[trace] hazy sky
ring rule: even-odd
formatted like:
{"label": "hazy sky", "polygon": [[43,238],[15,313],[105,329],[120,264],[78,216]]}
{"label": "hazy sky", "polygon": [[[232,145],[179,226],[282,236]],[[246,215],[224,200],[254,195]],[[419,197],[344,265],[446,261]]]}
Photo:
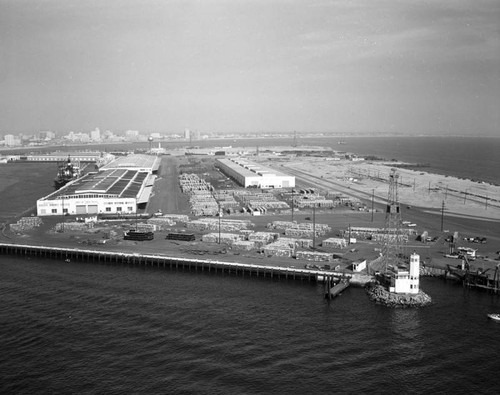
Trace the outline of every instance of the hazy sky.
{"label": "hazy sky", "polygon": [[96,127],[114,130],[138,129],[142,131],[179,132],[186,128],[202,131],[285,131],[442,133],[500,135],[500,0],[380,0],[327,1],[319,0],[205,0],[199,1],[105,0],[0,0],[0,132],[87,131]]}

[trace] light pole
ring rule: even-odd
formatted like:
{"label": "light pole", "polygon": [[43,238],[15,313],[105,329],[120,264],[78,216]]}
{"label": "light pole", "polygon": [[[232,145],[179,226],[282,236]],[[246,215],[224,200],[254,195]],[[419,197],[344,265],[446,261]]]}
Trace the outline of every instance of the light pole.
{"label": "light pole", "polygon": [[373,224],[374,218],[374,189],[372,189],[372,194],[371,215],[371,221]]}
{"label": "light pole", "polygon": [[62,231],[64,234],[64,194],[61,194],[62,213],[63,218],[62,221]]}
{"label": "light pole", "polygon": [[294,195],[295,191],[296,190],[292,189],[292,193],[291,206],[291,220],[293,223],[294,219]]}
{"label": "light pole", "polygon": [[443,199],[442,203],[441,218],[441,232],[443,232],[444,226],[443,227],[444,221],[444,212],[445,204]]}
{"label": "light pole", "polygon": [[221,220],[222,214],[221,209],[220,202],[218,202],[218,214],[219,218],[218,223],[218,244],[221,244]]}
{"label": "light pole", "polygon": [[315,227],[315,213],[316,203],[313,203],[313,249],[315,249],[315,240],[316,236]]}

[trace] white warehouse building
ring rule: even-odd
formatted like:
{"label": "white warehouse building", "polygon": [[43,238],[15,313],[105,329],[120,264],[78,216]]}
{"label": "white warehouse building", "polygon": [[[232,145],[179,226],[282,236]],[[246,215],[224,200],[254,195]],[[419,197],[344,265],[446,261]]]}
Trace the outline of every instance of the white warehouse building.
{"label": "white warehouse building", "polygon": [[37,216],[63,215],[108,214],[131,214],[136,213],[138,208],[146,205],[150,197],[156,176],[152,173],[158,169],[160,160],[158,157],[145,155],[131,155],[125,158],[120,158],[115,165],[111,163],[103,168],[99,173],[89,173],[67,184],[60,189],[37,201]]}
{"label": "white warehouse building", "polygon": [[274,169],[266,167],[260,164],[254,163],[242,158],[222,158],[216,160],[216,167],[227,176],[233,179],[240,185],[246,188],[251,187],[264,189],[275,188],[291,188],[295,187],[295,177],[287,175]]}

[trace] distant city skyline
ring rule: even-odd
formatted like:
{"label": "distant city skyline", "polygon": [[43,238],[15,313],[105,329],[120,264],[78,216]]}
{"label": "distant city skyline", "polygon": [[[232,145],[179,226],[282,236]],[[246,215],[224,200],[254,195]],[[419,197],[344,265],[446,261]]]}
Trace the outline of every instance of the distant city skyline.
{"label": "distant city skyline", "polygon": [[136,0],[98,1],[50,0],[45,2],[35,1],[0,0],[0,135],[54,131],[60,133],[100,130],[122,131],[133,130],[166,133],[190,131],[228,133],[269,132],[380,133],[498,136],[500,129],[500,35],[499,31],[500,3],[494,0],[459,0],[451,2],[371,1],[227,0],[187,1]]}

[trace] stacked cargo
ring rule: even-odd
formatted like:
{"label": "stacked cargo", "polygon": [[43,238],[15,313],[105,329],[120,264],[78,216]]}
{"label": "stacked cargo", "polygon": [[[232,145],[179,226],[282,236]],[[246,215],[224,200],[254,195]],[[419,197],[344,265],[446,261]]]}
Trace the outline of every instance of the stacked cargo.
{"label": "stacked cargo", "polygon": [[267,224],[266,227],[269,229],[276,229],[285,230],[285,229],[294,227],[298,224],[297,223],[296,221],[274,221],[272,222]]}
{"label": "stacked cargo", "polygon": [[245,240],[248,240],[248,236],[254,232],[253,230],[242,229],[241,231],[240,229],[240,234],[242,234],[244,236]]}
{"label": "stacked cargo", "polygon": [[[352,227],[349,229],[343,231],[344,236],[349,236],[347,235],[361,237],[372,240],[379,241],[384,239],[387,232],[386,229],[382,228],[358,227]],[[416,235],[416,229],[412,228],[400,228],[400,233],[405,236],[405,239],[408,240],[408,237],[412,235]]]}
{"label": "stacked cargo", "polygon": [[269,210],[285,210],[290,208],[288,204],[285,202],[278,200],[276,196],[271,193],[267,193],[252,191],[244,191],[236,194],[242,206],[246,206],[251,211],[259,211],[263,214]]}
{"label": "stacked cargo", "polygon": [[[202,240],[203,242],[214,243],[221,243],[231,245],[235,242],[241,240],[242,236],[238,234],[226,233],[210,233],[202,236]],[[220,234],[220,239],[219,237]]]}
{"label": "stacked cargo", "polygon": [[214,189],[209,183],[204,180],[200,178],[195,174],[181,174],[179,177],[180,186],[183,193],[191,193],[195,191],[210,191]]}
{"label": "stacked cargo", "polygon": [[216,216],[219,212],[219,207],[211,192],[214,190],[212,185],[194,174],[183,174],[179,176],[180,185],[182,192],[189,195],[189,201],[192,213],[197,216]]}
{"label": "stacked cargo", "polygon": [[219,204],[221,208],[226,209],[235,208],[239,206],[239,204],[235,199],[232,191],[220,190],[216,192],[214,192],[214,197]]}
{"label": "stacked cargo", "polygon": [[255,243],[251,241],[243,240],[236,240],[238,241],[234,241],[232,245],[232,248],[236,250],[246,251],[250,251],[255,248]]}
{"label": "stacked cargo", "polygon": [[387,240],[388,236],[387,234],[383,233],[376,233],[378,234],[373,234],[371,239],[379,243],[386,243],[387,241],[391,242],[395,242],[399,237],[399,241],[403,243],[407,243],[409,239],[407,234],[401,234],[398,236],[395,234],[390,234],[389,236],[389,240]]}
{"label": "stacked cargo", "polygon": [[343,238],[329,238],[322,241],[322,247],[329,248],[345,248],[347,245],[347,241]]}
{"label": "stacked cargo", "polygon": [[221,219],[209,218],[203,218],[187,222],[186,226],[188,229],[201,231],[210,230],[215,230],[228,231],[238,231],[246,229],[251,226],[253,226],[252,222],[247,220],[231,220],[220,218]]}
{"label": "stacked cargo", "polygon": [[311,261],[322,262],[329,262],[333,261],[333,255],[330,253],[319,252],[311,251],[297,251],[296,256],[297,259],[303,259]]}
{"label": "stacked cargo", "polygon": [[82,232],[94,227],[94,223],[92,222],[84,223],[86,222],[64,222],[62,223],[57,223],[54,228],[54,231],[58,232],[71,231],[80,231]]}
{"label": "stacked cargo", "polygon": [[294,239],[296,243],[297,246],[301,248],[312,248],[313,246],[313,240],[311,239]]}
{"label": "stacked cargo", "polygon": [[314,208],[312,207],[321,208],[331,208],[336,206],[333,200],[327,199],[320,195],[314,196],[302,196],[300,195],[293,198],[294,206],[298,208]]}
{"label": "stacked cargo", "polygon": [[267,256],[271,256],[291,258],[295,252],[295,244],[280,239],[273,243],[269,244],[264,247],[264,252]]}
{"label": "stacked cargo", "polygon": [[192,191],[189,200],[191,211],[195,216],[213,216],[218,215],[219,211],[219,207],[211,192],[207,191]]}
{"label": "stacked cargo", "polygon": [[311,248],[313,243],[313,239],[299,239],[295,238],[281,237],[275,242],[278,243],[290,245],[294,245],[295,247],[302,248]]}
{"label": "stacked cargo", "polygon": [[175,222],[176,223],[180,222],[181,223],[186,223],[189,221],[189,217],[187,215],[181,214],[165,214],[158,218],[162,218],[169,219]]}
{"label": "stacked cargo", "polygon": [[189,241],[195,241],[195,237],[194,234],[190,233],[185,233],[181,232],[179,233],[169,233],[165,238],[168,240]]}
{"label": "stacked cargo", "polygon": [[143,222],[131,225],[130,225],[129,229],[133,229],[139,232],[153,232],[157,230],[157,226],[155,224],[145,223],[141,223]]}
{"label": "stacked cargo", "polygon": [[279,233],[265,232],[254,232],[248,235],[248,241],[251,241],[255,243],[256,247],[261,247],[277,240],[279,235],[277,234]]}
{"label": "stacked cargo", "polygon": [[172,226],[176,224],[177,223],[173,220],[169,218],[161,217],[155,217],[147,220],[147,224],[155,225],[158,230],[165,230]]}
{"label": "stacked cargo", "polygon": [[30,230],[41,225],[43,223],[42,222],[41,218],[33,216],[34,217],[22,217],[22,218],[18,220],[16,224],[10,224],[9,226],[11,231],[18,232],[20,232]]}
{"label": "stacked cargo", "polygon": [[293,237],[304,237],[323,236],[332,229],[326,224],[301,223],[294,226],[285,229],[285,235]]}

